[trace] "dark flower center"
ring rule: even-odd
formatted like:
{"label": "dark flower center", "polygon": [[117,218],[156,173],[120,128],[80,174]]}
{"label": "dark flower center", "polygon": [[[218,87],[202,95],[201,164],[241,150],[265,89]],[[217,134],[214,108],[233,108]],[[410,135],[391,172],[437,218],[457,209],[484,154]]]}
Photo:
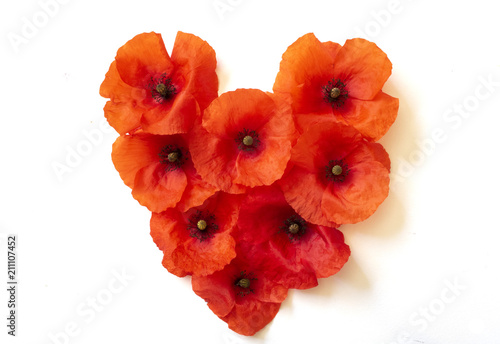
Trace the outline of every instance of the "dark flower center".
{"label": "dark flower center", "polygon": [[187,161],[189,153],[185,149],[174,144],[175,145],[167,145],[163,147],[158,155],[160,159],[160,163],[166,166],[166,172],[178,169]]}
{"label": "dark flower center", "polygon": [[323,97],[326,102],[330,103],[332,107],[339,108],[344,105],[345,101],[348,97],[348,92],[345,84],[339,79],[332,79],[327,85],[323,86]]}
{"label": "dark flower center", "polygon": [[244,137],[242,141],[245,146],[252,146],[253,144],[253,140],[252,136],[248,135]]}
{"label": "dark flower center", "polygon": [[197,211],[192,215],[191,215],[188,221],[187,229],[189,230],[191,237],[199,239],[200,242],[209,239],[213,237],[215,232],[218,230],[218,226],[215,222],[215,218],[214,214],[207,211]]}
{"label": "dark flower center", "polygon": [[325,166],[326,178],[327,180],[335,182],[343,182],[348,175],[349,175],[350,169],[349,169],[347,164],[342,160],[330,160],[326,167]]}
{"label": "dark flower center", "polygon": [[296,214],[294,214],[285,220],[283,224],[280,228],[279,232],[285,232],[291,242],[298,240],[306,233],[306,221]]}
{"label": "dark flower center", "polygon": [[199,220],[197,223],[197,227],[200,231],[204,231],[207,227],[207,222],[204,220]]}
{"label": "dark flower center", "polygon": [[296,223],[292,223],[289,227],[289,233],[293,234],[297,234],[299,232],[300,228],[300,226]]}
{"label": "dark flower center", "polygon": [[332,167],[332,174],[336,176],[338,176],[342,174],[342,170],[343,171],[341,166],[340,165],[336,165]]}
{"label": "dark flower center", "polygon": [[330,98],[331,98],[335,99],[339,97],[341,93],[340,89],[336,87],[335,87],[331,89],[330,94]]}
{"label": "dark flower center", "polygon": [[237,295],[243,297],[251,293],[254,293],[254,290],[251,288],[254,281],[258,280],[255,278],[253,273],[248,273],[245,271],[241,271],[239,275],[235,277],[234,286],[236,287],[236,291]]}
{"label": "dark flower center", "polygon": [[174,162],[178,160],[179,154],[179,153],[174,151],[174,152],[169,153],[167,157],[168,161],[170,162]]}
{"label": "dark flower center", "polygon": [[159,78],[151,78],[150,82],[148,87],[151,91],[152,98],[158,103],[160,104],[172,98],[177,92],[176,88],[173,84],[171,78],[167,77],[166,74],[162,74]]}
{"label": "dark flower center", "polygon": [[246,288],[245,289],[250,287],[250,280],[247,278],[240,278],[236,283],[236,285],[242,288]]}
{"label": "dark flower center", "polygon": [[243,129],[243,131],[240,131],[235,139],[235,141],[238,145],[238,149],[240,150],[249,152],[254,151],[259,147],[260,143],[259,137],[258,133],[254,130]]}

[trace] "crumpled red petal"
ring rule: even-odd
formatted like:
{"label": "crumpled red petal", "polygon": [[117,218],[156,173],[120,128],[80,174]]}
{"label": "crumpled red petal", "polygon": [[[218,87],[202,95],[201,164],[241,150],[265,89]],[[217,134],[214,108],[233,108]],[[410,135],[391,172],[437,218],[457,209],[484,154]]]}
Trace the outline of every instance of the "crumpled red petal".
{"label": "crumpled red petal", "polygon": [[116,63],[118,72],[122,80],[127,84],[134,87],[143,88],[147,85],[152,76],[160,75],[164,73],[168,75],[172,73],[174,67],[166,50],[161,34],[151,32],[137,35],[117,50]]}
{"label": "crumpled red petal", "polygon": [[[231,235],[237,219],[241,197],[222,193],[219,192],[205,201],[201,206],[195,207],[183,213],[176,209],[168,209],[161,213],[153,213],[151,220],[151,235],[160,250],[164,252],[163,264],[170,272],[180,277],[188,275],[197,275],[206,276],[224,268],[236,256],[235,249],[235,241]],[[207,226],[206,232],[211,230],[210,236],[204,237],[203,232],[197,237],[195,231],[197,222],[201,219],[206,220]]]}
{"label": "crumpled red petal", "polygon": [[[187,143],[184,137],[180,135],[165,136],[161,135],[153,135],[141,132],[131,135],[119,136],[113,145],[112,158],[115,166],[125,184],[131,188],[133,197],[150,210],[156,212],[161,212],[168,208],[177,206],[182,211],[200,205],[217,191],[215,187],[202,180],[196,171],[189,156]],[[182,148],[187,156],[181,167],[169,171],[166,165],[162,163],[159,155],[164,147],[174,144],[177,148]]]}
{"label": "crumpled red petal", "polygon": [[[346,262],[350,254],[349,247],[345,244],[342,233],[336,229],[314,225],[305,221],[290,207],[281,191],[277,186],[255,188],[248,195],[242,205],[237,228],[233,235],[238,242],[246,242],[254,246],[253,257],[261,257],[267,270],[276,272],[272,279],[288,288],[305,289],[318,285],[317,278],[328,277],[339,271]],[[300,226],[298,232],[294,234],[289,232],[290,221]]]}
{"label": "crumpled red petal", "polygon": [[392,64],[385,53],[374,43],[361,38],[355,38],[346,41],[335,57],[335,61],[333,67],[333,75],[345,81],[349,86],[349,95],[357,99],[368,100],[373,99],[380,91],[391,74],[392,68]]}
{"label": "crumpled red petal", "polygon": [[[168,135],[187,133],[201,112],[218,94],[218,79],[215,71],[216,65],[215,52],[207,43],[194,35],[178,32],[174,46],[171,58],[166,50],[161,34],[151,32],[138,35],[119,48],[115,60],[111,65],[105,79],[101,85],[100,92],[102,96],[110,98],[111,102],[104,109],[109,122],[121,135],[139,130],[155,134]],[[174,89],[167,95],[159,96],[156,88],[159,84],[168,85]]]}
{"label": "crumpled red petal", "polygon": [[[247,89],[240,89],[235,91],[226,93],[213,101],[203,114],[202,128],[195,128],[192,133],[190,148],[195,166],[203,178],[223,191],[235,193],[247,187],[271,184],[282,176],[290,156],[291,144],[295,137],[295,129],[288,107],[282,103],[276,103],[273,97],[259,90]],[[246,136],[250,134],[254,136],[254,145],[247,149],[240,140],[239,135]]]}
{"label": "crumpled red petal", "polygon": [[[334,223],[340,224],[360,222],[370,216],[378,207],[387,196],[389,191],[389,176],[390,162],[386,153],[377,143],[370,143],[362,139],[360,135],[353,129],[339,123],[321,123],[312,127],[301,136],[292,152],[290,172],[278,182],[284,193],[287,201],[306,221],[321,225],[330,226]],[[328,163],[334,161],[345,164],[346,172],[344,181],[332,181]]]}
{"label": "crumpled red petal", "polygon": [[[359,38],[349,40],[342,46],[332,42],[321,43],[313,34],[307,34],[300,38],[290,46],[284,54],[273,88],[274,92],[286,101],[290,103],[300,132],[304,132],[309,126],[319,122],[328,121],[335,121],[354,126],[368,140],[377,141],[386,133],[395,120],[399,104],[397,99],[380,91],[391,73],[392,65],[385,53],[373,43]],[[325,94],[329,83],[339,81],[344,85],[347,98],[337,105],[330,104]]]}
{"label": "crumpled red petal", "polygon": [[[267,277],[269,272],[262,269],[262,260],[252,256],[252,247],[241,245],[236,247],[237,253],[236,258],[222,270],[207,276],[193,276],[192,281],[193,291],[205,300],[212,311],[224,321],[228,323],[228,327],[237,333],[248,336],[253,335],[267,325],[274,318],[287,295],[287,289]],[[247,277],[250,281],[249,290],[238,286],[235,282],[242,277]]]}

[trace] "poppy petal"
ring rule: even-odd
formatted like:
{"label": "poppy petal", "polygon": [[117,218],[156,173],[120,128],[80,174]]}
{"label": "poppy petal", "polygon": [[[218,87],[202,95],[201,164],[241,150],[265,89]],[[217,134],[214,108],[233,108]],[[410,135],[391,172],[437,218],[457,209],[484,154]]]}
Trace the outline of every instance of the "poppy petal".
{"label": "poppy petal", "polygon": [[170,207],[174,207],[180,200],[187,185],[187,180],[186,175],[182,169],[165,172],[165,167],[159,164],[152,164],[141,169],[137,173],[134,182],[134,187],[132,191],[133,196],[140,204],[146,206],[151,212],[160,212]]}
{"label": "poppy petal", "polygon": [[322,89],[331,79],[333,63],[334,63],[332,45],[324,45],[311,33],[303,36],[287,48],[283,56],[277,76],[273,87],[273,91],[278,94],[289,94],[293,100],[292,105],[293,113],[327,112],[332,110],[330,105],[324,101]]}
{"label": "poppy petal", "polygon": [[124,183],[131,188],[133,188],[136,174],[141,169],[157,159],[158,150],[152,142],[142,135],[129,136],[119,136],[114,143],[112,149],[112,160]]}
{"label": "poppy petal", "polygon": [[[207,276],[193,276],[192,283],[194,292],[205,300],[212,311],[228,324],[230,329],[244,335],[253,335],[269,323],[277,313],[281,303],[287,297],[287,289],[271,280],[264,269],[262,256],[253,256],[253,246],[240,245],[236,247],[237,256],[223,269]],[[241,279],[246,279],[248,284],[244,287],[238,284]]]}
{"label": "poppy petal", "polygon": [[202,277],[200,276],[192,276],[192,288],[195,293],[206,301],[210,309],[218,316],[222,318],[229,314],[235,305],[235,301],[234,292],[228,282],[228,276],[235,275],[237,274],[236,268],[232,273],[225,273],[230,267],[226,267],[223,272],[217,271],[211,275]]}
{"label": "poppy petal", "polygon": [[167,250],[171,252],[184,237],[179,232],[174,230],[175,226],[184,221],[181,214],[173,209],[168,209],[161,213],[153,213],[150,222],[151,236],[159,249],[163,251]]}
{"label": "poppy petal", "polygon": [[287,201],[297,213],[307,221],[315,224],[333,227],[338,227],[337,223],[327,219],[321,206],[324,190],[324,186],[317,175],[299,167],[294,167],[288,174],[286,178],[279,181],[278,183],[282,189]]}
{"label": "poppy petal", "polygon": [[141,123],[143,129],[149,133],[164,135],[168,135],[186,133],[191,129],[195,120],[200,114],[200,109],[195,99],[189,94],[189,93],[183,92],[176,96],[171,106],[157,106],[144,113]]}
{"label": "poppy petal", "polygon": [[151,230],[150,234],[158,248],[164,253],[164,257],[162,260],[162,265],[171,273],[179,277],[184,277],[188,275],[186,271],[177,267],[170,258],[172,253],[180,243],[184,242],[188,237],[184,231],[177,231],[175,227],[182,226],[184,221],[180,213],[172,209],[168,209],[161,213],[153,213],[151,218],[150,225]]}
{"label": "poppy petal", "polygon": [[[291,144],[296,138],[296,133],[289,106],[276,98],[259,90],[253,89],[239,89],[235,91],[225,93],[211,103],[204,113],[201,127],[196,124],[191,134],[190,149],[193,155],[193,161],[196,168],[205,180],[226,192],[235,193],[245,191],[245,187],[251,187],[271,184],[282,176],[290,156]],[[251,143],[243,143],[246,138],[251,138]]]}
{"label": "poppy petal", "polygon": [[344,114],[344,116],[348,122],[350,124],[356,128],[362,135],[373,141],[377,141],[384,136],[394,122],[397,116],[399,105],[399,100],[380,91],[372,100],[366,101],[352,98],[351,103],[352,105],[350,111]]}
{"label": "poppy petal", "polygon": [[290,142],[285,142],[281,139],[266,138],[266,148],[259,154],[254,157],[247,157],[244,153],[240,153],[237,158],[235,167],[237,172],[234,179],[234,183],[252,187],[263,185],[269,185],[276,181],[283,175],[291,154],[291,146]]}
{"label": "poppy petal", "polygon": [[[151,223],[151,234],[158,247],[163,251],[164,255],[162,263],[170,272],[180,277],[188,275],[199,276],[209,275],[224,268],[236,256],[235,249],[235,241],[231,234],[236,223],[242,197],[222,193],[218,193],[208,199],[201,205],[182,213],[177,209],[168,209],[161,213],[153,213]],[[202,220],[206,220],[204,229],[200,228],[198,223]]]}
{"label": "poppy petal", "polygon": [[212,134],[225,139],[234,140],[238,132],[244,128],[257,131],[265,124],[269,121],[270,116],[276,112],[276,105],[272,99],[265,93],[256,89],[238,89],[231,92],[226,92],[216,99],[204,113],[202,124],[205,129]]}
{"label": "poppy petal", "polygon": [[359,132],[352,127],[327,119],[323,116],[316,116],[312,114],[306,117],[310,119],[308,131],[301,136],[292,150],[291,161],[295,165],[312,172],[316,172],[324,167],[331,158],[341,159],[354,149],[356,145],[362,138]]}
{"label": "poppy petal", "polygon": [[176,268],[184,271],[189,274],[204,276],[211,274],[215,271],[218,271],[225,267],[236,255],[235,250],[235,241],[229,233],[226,232],[217,234],[207,242],[200,242],[195,237],[185,241],[183,245],[179,245],[172,253],[170,259]]}
{"label": "poppy petal", "polygon": [[185,82],[184,91],[190,93],[196,100],[202,110],[206,108],[213,99],[217,98],[218,94],[218,78],[215,71],[216,67],[216,55],[214,50],[207,42],[196,36],[188,33],[178,32],[172,52],[172,61],[176,67],[176,73],[186,78]]}
{"label": "poppy petal", "polygon": [[137,107],[132,106],[127,103],[116,103],[112,101],[108,101],[105,105],[104,110],[105,116],[111,126],[121,135],[125,134],[132,131],[140,126],[140,120],[143,113],[144,109]]}
{"label": "poppy petal", "polygon": [[[272,280],[283,285],[287,288],[306,289],[314,287],[318,284],[317,278],[330,276],[339,271],[350,255],[349,247],[345,244],[342,233],[336,229],[319,226],[303,221],[290,206],[279,188],[272,186],[255,188],[249,194],[242,205],[237,228],[232,234],[238,242],[245,242],[253,246],[252,257],[264,257],[262,265],[266,271],[273,271]],[[291,233],[289,229],[290,221],[300,226],[298,233]]]}
{"label": "poppy petal", "polygon": [[321,203],[321,207],[327,218],[331,221],[339,223],[356,223],[364,220],[373,214],[380,204],[384,201],[388,194],[389,190],[389,178],[387,168],[377,161],[366,161],[354,164],[351,168],[349,181],[344,184],[338,185],[334,183],[330,183],[323,194]]}
{"label": "poppy petal", "polygon": [[166,49],[161,34],[152,32],[140,34],[131,39],[124,45],[118,49],[116,57],[116,66],[122,80],[128,85],[141,88],[146,86],[152,76],[164,74],[170,75],[173,69],[173,65]]}
{"label": "poppy petal", "polygon": [[132,105],[135,103],[142,103],[146,96],[146,92],[142,89],[133,87],[123,82],[120,76],[116,67],[116,61],[113,61],[111,64],[109,69],[105,76],[105,78],[100,87],[100,95],[105,98],[109,98],[115,102],[126,102]]}
{"label": "poppy petal", "polygon": [[307,263],[315,272],[317,278],[325,278],[333,275],[339,271],[347,261],[350,255],[350,249],[348,245],[344,243],[344,236],[339,230],[332,228],[321,226],[315,226],[313,236],[308,240],[301,241],[300,251],[300,255],[307,258]]}
{"label": "poppy petal", "polygon": [[196,171],[191,161],[188,161],[183,168],[186,174],[188,181],[188,183],[181,199],[176,206],[179,211],[184,212],[193,207],[201,205],[207,199],[215,194],[218,190],[218,189],[205,181],[201,177]]}
{"label": "poppy petal", "polygon": [[162,265],[172,274],[178,277],[184,277],[191,274],[190,272],[178,266],[172,258],[172,255],[180,245],[182,246],[184,242],[191,239],[186,230],[178,231],[179,227],[185,227],[184,219],[180,213],[172,209],[168,209],[162,213],[155,213],[152,215],[151,226],[151,235],[154,241],[163,253]]}
{"label": "poppy petal", "polygon": [[341,79],[347,85],[350,97],[365,100],[371,100],[377,95],[391,74],[392,65],[387,56],[376,44],[360,38],[354,38],[346,41],[342,48],[337,54],[333,66],[333,73],[336,77]]}
{"label": "poppy petal", "polygon": [[377,143],[367,142],[367,149],[369,149],[372,155],[372,159],[379,162],[390,172],[391,168],[391,162],[389,156],[387,152],[381,144]]}
{"label": "poppy petal", "polygon": [[263,328],[272,321],[280,309],[281,303],[274,303],[254,301],[240,305],[236,304],[231,312],[226,316],[221,319],[227,322],[230,329],[240,334],[247,336],[252,336]]}
{"label": "poppy petal", "polygon": [[322,42],[323,47],[330,53],[331,57],[335,59],[336,56],[342,47],[340,44],[334,42],[328,41],[326,42]]}
{"label": "poppy petal", "polygon": [[236,173],[235,165],[236,163],[236,157],[230,143],[226,142],[209,133],[199,124],[194,126],[191,135],[189,146],[190,151],[193,157],[193,162],[196,169],[203,179],[223,191],[235,194],[244,193],[247,189],[247,187],[233,183]]}

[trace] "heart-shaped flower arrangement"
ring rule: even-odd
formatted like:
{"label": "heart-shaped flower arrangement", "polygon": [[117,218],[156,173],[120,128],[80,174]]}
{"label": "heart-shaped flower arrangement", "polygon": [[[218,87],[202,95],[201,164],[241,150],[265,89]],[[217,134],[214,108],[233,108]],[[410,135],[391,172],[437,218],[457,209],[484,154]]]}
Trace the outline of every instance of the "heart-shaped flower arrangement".
{"label": "heart-shaped flower arrangement", "polygon": [[120,135],[113,145],[112,160],[125,184],[131,188],[133,197],[152,212],[151,236],[164,255],[163,264],[168,271],[180,277],[191,275],[193,291],[206,301],[210,309],[234,331],[244,335],[253,335],[269,323],[276,315],[290,288],[305,289],[315,287],[320,279],[337,273],[348,260],[350,249],[337,227],[362,221],[371,216],[388,195],[390,163],[388,154],[377,141],[385,134],[397,116],[399,100],[380,91],[391,73],[392,65],[386,55],[375,44],[362,39],[350,39],[343,46],[332,42],[321,42],[312,34],[306,34],[290,46],[283,55],[272,93],[251,89],[239,89],[219,95],[215,52],[205,41],[191,34],[179,32],[170,57],[159,33],[139,34],[120,48],[100,88],[100,95],[109,99],[104,108],[106,118]]}

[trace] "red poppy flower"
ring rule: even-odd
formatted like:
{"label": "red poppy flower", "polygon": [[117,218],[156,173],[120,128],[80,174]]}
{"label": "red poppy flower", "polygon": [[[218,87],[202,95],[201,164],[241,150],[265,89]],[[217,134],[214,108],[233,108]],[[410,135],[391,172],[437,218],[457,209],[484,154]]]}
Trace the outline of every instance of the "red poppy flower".
{"label": "red poppy flower", "polygon": [[306,221],[321,225],[336,227],[336,224],[354,223],[364,220],[372,215],[388,194],[390,161],[388,155],[380,144],[366,141],[353,127],[334,122],[311,126],[299,139],[293,149],[290,161],[293,167],[279,182],[287,201]]}
{"label": "red poppy flower", "polygon": [[322,43],[311,33],[300,38],[287,49],[283,56],[273,89],[276,94],[289,98],[300,130],[304,131],[307,127],[315,123],[335,120],[342,123],[354,126],[362,135],[371,140],[378,140],[384,135],[395,120],[399,105],[398,99],[392,97],[381,91],[382,87],[391,73],[392,65],[385,53],[380,50],[375,44],[359,38],[349,40],[342,46],[332,42]]}
{"label": "red poppy flower", "polygon": [[240,89],[223,94],[211,103],[204,113],[202,122],[194,127],[191,133],[190,149],[192,153],[194,165],[204,179],[224,191],[234,193],[244,192],[247,188],[262,185],[269,185],[281,177],[289,160],[292,141],[296,133],[289,107],[284,103],[277,102],[274,96],[255,89]]}
{"label": "red poppy flower", "polygon": [[230,329],[240,334],[248,336],[253,335],[264,327],[274,318],[287,295],[287,289],[269,278],[269,272],[263,267],[261,259],[252,255],[252,246],[237,246],[237,257],[222,270],[207,276],[192,276],[192,286],[195,293],[206,301],[210,309],[221,319],[227,323]]}
{"label": "red poppy flower", "polygon": [[202,180],[194,168],[188,149],[188,145],[183,135],[155,135],[139,132],[132,135],[119,136],[113,145],[112,160],[124,183],[131,188],[133,197],[153,212],[160,212],[168,208],[177,206],[180,211],[185,211],[191,207],[200,205],[217,191],[215,187]]}
{"label": "red poppy flower", "polygon": [[153,213],[151,220],[151,235],[158,248],[164,252],[163,264],[168,271],[180,277],[188,275],[207,275],[222,269],[236,256],[235,249],[235,241],[231,235],[237,220],[242,197],[238,195],[231,195],[219,192],[208,199],[200,206],[192,208],[185,212],[181,212],[176,209],[168,209],[161,213]]}
{"label": "red poppy flower", "polygon": [[306,221],[294,211],[286,201],[284,195],[277,186],[255,188],[243,202],[240,212],[237,229],[233,235],[238,242],[246,242],[255,246],[255,255],[263,256],[266,268],[270,271],[275,271],[276,275],[273,279],[288,288],[305,289],[315,287],[318,283],[316,279],[328,277],[338,272],[349,258],[350,252],[349,246],[345,244],[343,234],[336,229],[312,224]]}
{"label": "red poppy flower", "polygon": [[121,134],[132,132],[138,128],[153,134],[169,134],[186,133],[192,126],[195,119],[200,113],[218,94],[218,80],[215,71],[216,65],[215,52],[206,42],[194,35],[178,32],[174,45],[171,58],[167,53],[161,35],[153,32],[137,35],[118,50],[116,60],[112,63],[99,92],[103,97],[110,98],[104,109],[106,117],[111,125]]}

